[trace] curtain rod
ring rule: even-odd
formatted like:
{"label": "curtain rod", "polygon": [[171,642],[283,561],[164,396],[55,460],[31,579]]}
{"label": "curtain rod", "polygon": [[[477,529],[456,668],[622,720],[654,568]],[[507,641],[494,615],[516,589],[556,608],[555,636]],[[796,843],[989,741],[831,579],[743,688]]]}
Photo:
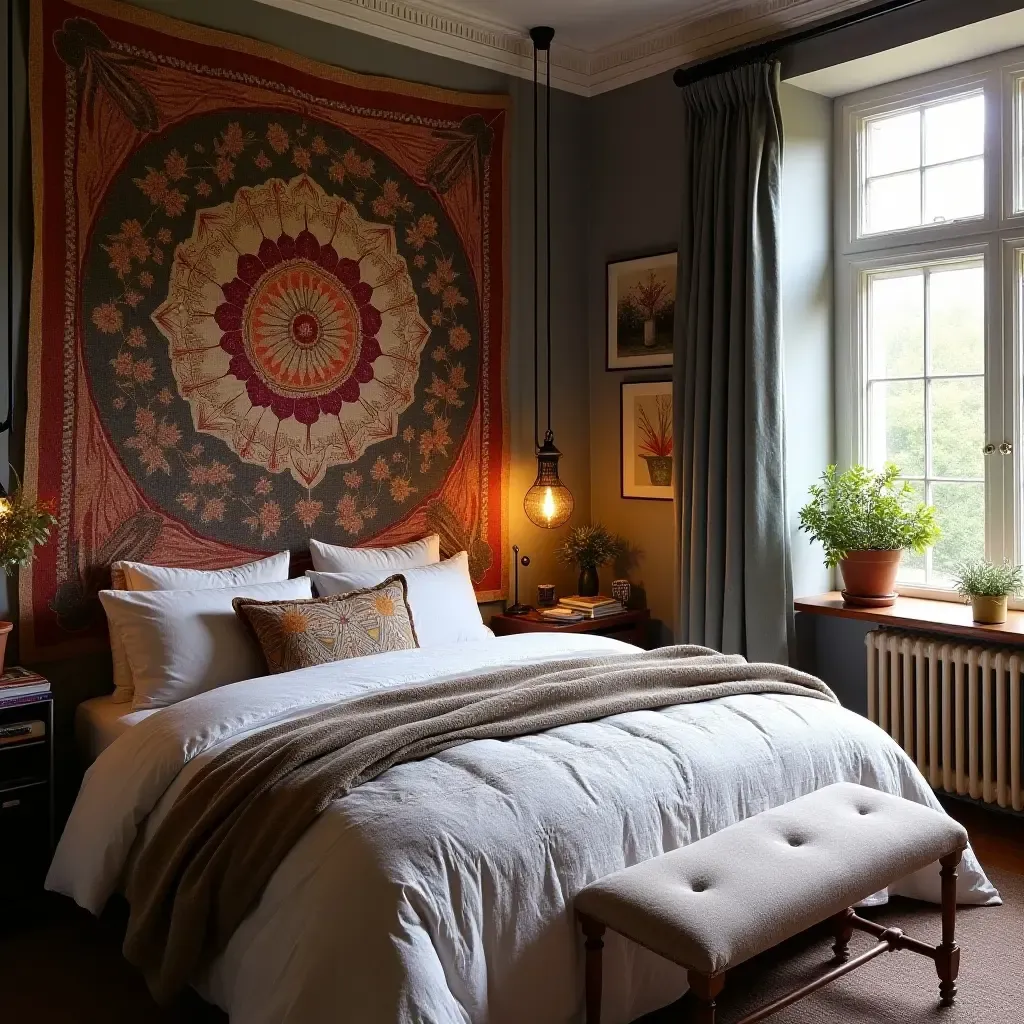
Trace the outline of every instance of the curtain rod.
{"label": "curtain rod", "polygon": [[823,37],[835,32],[869,22],[877,18],[919,5],[927,0],[888,0],[868,9],[860,9],[839,18],[824,22],[706,60],[681,67],[674,72],[673,80],[678,87],[682,88],[748,64],[756,63],[774,57],[781,48]]}

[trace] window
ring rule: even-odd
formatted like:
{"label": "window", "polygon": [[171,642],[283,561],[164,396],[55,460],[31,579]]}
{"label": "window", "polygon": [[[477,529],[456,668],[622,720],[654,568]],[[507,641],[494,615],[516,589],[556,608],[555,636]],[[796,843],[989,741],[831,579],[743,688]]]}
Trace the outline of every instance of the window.
{"label": "window", "polygon": [[895,461],[924,500],[935,505],[946,528],[936,547],[922,556],[907,555],[902,577],[910,583],[941,583],[959,561],[983,557],[985,549],[984,522],[984,408],[985,262],[969,259],[942,263],[926,263],[894,271],[873,272],[866,275],[868,372],[867,383],[868,462],[876,466]]}
{"label": "window", "polygon": [[863,120],[863,150],[865,161],[862,198],[862,235],[869,235],[984,216],[984,144],[985,94],[976,92]]}
{"label": "window", "polygon": [[1018,51],[841,99],[836,212],[838,360],[850,372],[837,374],[837,440],[841,464],[861,462],[878,469],[891,460],[921,498],[937,507],[943,537],[925,556],[904,556],[899,581],[901,591],[948,589],[957,562],[977,558],[1022,560],[1024,475],[1021,469],[1024,343],[1024,54]]}

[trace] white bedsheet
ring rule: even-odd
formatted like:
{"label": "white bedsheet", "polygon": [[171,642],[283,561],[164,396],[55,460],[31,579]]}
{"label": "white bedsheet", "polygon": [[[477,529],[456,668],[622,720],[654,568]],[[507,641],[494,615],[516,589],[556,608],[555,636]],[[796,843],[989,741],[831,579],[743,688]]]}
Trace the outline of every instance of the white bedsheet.
{"label": "white bedsheet", "polygon": [[[657,712],[634,713],[509,741],[477,741],[417,763],[400,765],[341,799],[316,821],[278,868],[256,907],[196,987],[230,1013],[233,1024],[333,1024],[342,1019],[367,1024],[564,1024],[581,1019],[582,969],[579,938],[570,911],[573,893],[598,876],[698,839],[737,820],[836,781],[854,781],[937,807],[937,800],[913,764],[889,737],[865,719],[834,705],[810,698],[762,695],[729,698]],[[198,766],[252,728],[306,712],[309,707],[388,685],[419,681],[500,663],[629,648],[614,640],[574,635],[526,634],[444,648],[379,655],[225,686],[162,710],[115,740],[90,767],[50,870],[47,885],[97,913],[117,887],[141,823],[158,821]],[[686,981],[679,969],[613,936],[606,946],[605,1022],[622,1024],[681,995]],[[996,902],[998,897],[969,850],[959,878],[962,902]],[[901,882],[894,891],[936,900],[937,872],[926,871]]]}
{"label": "white bedsheet", "polygon": [[130,728],[154,714],[159,709],[145,709],[133,711],[131,703],[113,701],[113,695],[106,695],[84,700],[75,710],[75,730],[76,744],[86,763],[90,764],[116,739]]}

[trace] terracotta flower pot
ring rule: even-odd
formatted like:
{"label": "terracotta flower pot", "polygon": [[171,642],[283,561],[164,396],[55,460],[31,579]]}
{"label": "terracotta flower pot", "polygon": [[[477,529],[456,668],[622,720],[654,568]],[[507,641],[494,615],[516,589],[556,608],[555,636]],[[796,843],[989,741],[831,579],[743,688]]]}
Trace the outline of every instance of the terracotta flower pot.
{"label": "terracotta flower pot", "polygon": [[986,624],[1000,624],[1005,622],[1007,618],[1007,596],[972,595],[971,599],[974,622]]}
{"label": "terracotta flower pot", "polygon": [[0,675],[4,673],[6,648],[9,635],[13,628],[13,623],[5,621],[0,621]]}
{"label": "terracotta flower pot", "polygon": [[843,593],[844,599],[849,604],[863,603],[875,607],[883,607],[895,603],[894,587],[902,554],[901,550],[852,551],[839,563],[845,586]]}

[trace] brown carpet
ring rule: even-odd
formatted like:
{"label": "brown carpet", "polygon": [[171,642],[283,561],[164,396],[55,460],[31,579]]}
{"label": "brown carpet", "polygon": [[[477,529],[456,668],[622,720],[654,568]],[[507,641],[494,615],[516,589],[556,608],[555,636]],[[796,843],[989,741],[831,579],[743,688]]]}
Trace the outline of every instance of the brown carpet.
{"label": "brown carpet", "polygon": [[[952,1011],[938,1008],[937,979],[929,961],[910,953],[887,954],[771,1019],[779,1024],[1024,1024],[1024,876],[994,869],[990,874],[1006,900],[1002,908],[960,908],[957,933],[963,949],[960,994]],[[168,1009],[155,1007],[139,974],[119,956],[124,917],[117,906],[99,922],[60,899],[20,923],[7,919],[0,929],[0,1020],[53,1024],[223,1024],[227,1017],[190,994]],[[721,1024],[730,1024],[755,1006],[809,980],[828,967],[831,938],[808,933],[730,974],[719,1017]],[[931,942],[938,939],[939,919],[936,907],[900,899],[872,916]],[[678,1006],[644,1018],[639,1024],[682,1024]],[[855,935],[851,948],[854,953],[869,946],[869,936]]]}
{"label": "brown carpet", "polygon": [[[957,1001],[952,1009],[939,1008],[937,975],[931,961],[909,952],[886,954],[769,1019],[775,1024],[929,1024],[1024,1024],[1024,877],[993,869],[988,873],[1004,898],[1002,908],[959,908],[956,935],[963,951]],[[719,1024],[731,1024],[753,1009],[823,974],[831,965],[831,936],[807,933],[730,973],[719,1007]],[[887,907],[863,913],[884,924],[899,926],[908,934],[930,942],[938,942],[941,920],[936,906],[896,898]],[[681,1024],[678,1005],[648,1016],[635,1024]],[[850,947],[853,955],[868,949],[876,941],[871,936],[856,933]]]}

